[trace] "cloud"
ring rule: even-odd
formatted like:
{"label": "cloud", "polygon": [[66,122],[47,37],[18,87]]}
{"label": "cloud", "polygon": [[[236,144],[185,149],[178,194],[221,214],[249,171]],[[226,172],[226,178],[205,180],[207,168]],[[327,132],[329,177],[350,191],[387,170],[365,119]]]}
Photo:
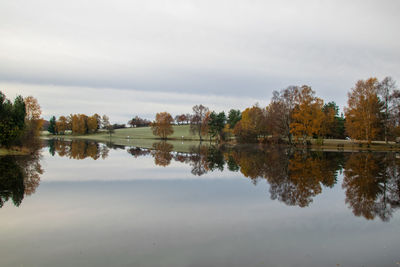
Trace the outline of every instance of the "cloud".
{"label": "cloud", "polygon": [[[112,88],[101,88],[81,87],[50,85],[38,85],[0,82],[0,88],[5,88],[4,92],[8,98],[14,98],[23,91],[23,96],[34,95],[38,100],[41,105],[44,117],[48,119],[52,116],[68,115],[72,113],[94,114],[95,113],[108,115],[112,122],[125,123],[130,119],[137,115],[151,119],[154,119],[155,113],[165,111],[172,113],[174,115],[192,112],[192,106],[199,104],[203,104],[213,110],[226,112],[233,108],[242,110],[248,106],[255,104],[259,100],[255,98],[209,95],[180,93],[128,90],[124,90]],[[267,105],[267,99],[259,104]]]}
{"label": "cloud", "polygon": [[[102,88],[115,89],[115,93],[124,94],[122,91],[186,94],[198,96],[228,96],[236,99],[247,97],[263,101],[271,96],[272,91],[291,85],[309,84],[317,91],[317,95],[329,101],[334,100],[341,106],[345,105],[347,92],[357,80],[375,76],[379,78],[390,75],[397,81],[400,77],[400,37],[397,33],[400,19],[397,13],[400,7],[400,1],[312,1],[302,2],[290,0],[280,1],[160,1],[78,1],[58,2],[47,0],[40,0],[35,2],[5,1],[0,2],[0,81],[31,85],[45,85],[52,84],[63,87],[92,88],[99,95],[105,92]],[[44,101],[43,106],[52,104]]]}

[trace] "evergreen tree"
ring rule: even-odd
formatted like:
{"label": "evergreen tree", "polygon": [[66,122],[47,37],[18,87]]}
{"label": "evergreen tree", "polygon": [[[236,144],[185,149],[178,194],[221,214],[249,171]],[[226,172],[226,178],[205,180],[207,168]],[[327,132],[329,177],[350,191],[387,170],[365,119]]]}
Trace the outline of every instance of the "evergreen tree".
{"label": "evergreen tree", "polygon": [[229,123],[229,128],[233,129],[235,127],[236,123],[240,121],[241,119],[241,112],[242,111],[238,110],[231,109],[228,114],[227,123],[228,125]]}
{"label": "evergreen tree", "polygon": [[19,142],[24,131],[25,125],[24,119],[26,114],[24,100],[20,95],[15,99],[14,104],[9,101],[4,94],[0,90],[0,145],[8,147]]}
{"label": "evergreen tree", "polygon": [[49,122],[48,132],[52,133],[50,134],[55,134],[57,133],[56,126],[56,120],[55,116],[52,116]]}
{"label": "evergreen tree", "polygon": [[220,140],[224,140],[224,133],[223,131],[225,126],[226,120],[226,116],[224,112],[217,113],[213,111],[210,115],[210,118],[208,122],[209,128],[209,132],[212,137],[218,136]]}

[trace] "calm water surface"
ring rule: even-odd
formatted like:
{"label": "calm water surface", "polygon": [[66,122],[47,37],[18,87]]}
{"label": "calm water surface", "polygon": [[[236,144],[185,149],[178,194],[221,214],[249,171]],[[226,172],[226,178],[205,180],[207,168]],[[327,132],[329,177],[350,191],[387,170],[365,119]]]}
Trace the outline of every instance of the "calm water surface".
{"label": "calm water surface", "polygon": [[212,147],[197,146],[185,153],[174,151],[172,144],[156,143],[151,150],[138,148],[121,147],[82,141],[65,142],[51,141],[36,154],[29,157],[0,157],[0,266],[246,266],[400,266],[400,159],[395,153],[350,153],[293,151],[283,148],[240,148],[219,150]]}

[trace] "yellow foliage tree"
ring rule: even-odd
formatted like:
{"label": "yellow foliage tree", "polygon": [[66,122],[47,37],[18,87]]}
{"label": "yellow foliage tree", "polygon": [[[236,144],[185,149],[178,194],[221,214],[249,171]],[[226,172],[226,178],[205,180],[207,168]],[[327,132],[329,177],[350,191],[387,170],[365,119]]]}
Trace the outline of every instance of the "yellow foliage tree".
{"label": "yellow foliage tree", "polygon": [[25,142],[31,146],[35,140],[40,134],[40,131],[44,122],[44,120],[40,118],[42,111],[37,99],[32,96],[29,96],[24,99],[26,110],[25,123],[26,125]]}
{"label": "yellow foliage tree", "polygon": [[87,133],[87,116],[83,114],[75,114],[73,115],[72,116],[72,133],[75,134],[80,134],[82,135]]}
{"label": "yellow foliage tree", "polygon": [[93,133],[97,132],[98,127],[99,129],[98,121],[98,117],[95,115],[88,117],[87,120],[87,129],[89,133]]}
{"label": "yellow foliage tree", "polygon": [[378,80],[375,78],[369,78],[367,81],[359,80],[354,88],[348,94],[348,105],[345,109],[346,122],[345,123],[346,130],[349,136],[354,139],[371,141],[378,136],[381,129],[380,125],[382,122],[381,113],[383,106],[377,95],[379,86]]}
{"label": "yellow foliage tree", "polygon": [[57,122],[56,123],[56,128],[58,133],[61,134],[65,133],[65,132],[68,128],[68,121],[66,117],[64,116],[60,116]]}
{"label": "yellow foliage tree", "polygon": [[242,113],[242,117],[240,121],[236,124],[233,133],[238,137],[239,141],[244,142],[251,141],[257,141],[259,135],[264,135],[266,127],[265,118],[265,114],[261,108],[257,106],[253,106],[253,107],[245,109]]}

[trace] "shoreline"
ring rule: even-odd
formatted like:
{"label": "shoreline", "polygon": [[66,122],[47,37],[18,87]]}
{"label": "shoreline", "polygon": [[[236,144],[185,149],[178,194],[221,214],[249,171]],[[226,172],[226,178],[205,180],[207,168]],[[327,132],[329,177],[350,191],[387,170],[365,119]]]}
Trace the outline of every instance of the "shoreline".
{"label": "shoreline", "polygon": [[11,149],[4,148],[0,148],[0,156],[25,156],[30,154],[30,153],[29,149],[23,148],[24,147],[16,149],[10,148]]}
{"label": "shoreline", "polygon": [[[166,142],[171,144],[174,146],[174,150],[182,152],[188,152],[192,146],[205,145],[207,146],[212,145],[233,147],[248,146],[286,146],[291,147],[287,144],[274,144],[252,143],[243,144],[232,142],[224,142],[219,144],[212,140],[203,140],[201,143],[199,140],[187,139],[180,140],[175,138],[172,138],[165,140],[158,138],[123,138],[113,137],[107,140],[100,135],[93,134],[91,135],[78,136],[70,135],[52,135],[42,136],[41,139],[52,139],[81,140],[94,141],[104,143],[111,143],[115,145],[133,147],[152,148],[153,144],[165,141]],[[395,142],[388,142],[388,145],[383,141],[374,141],[369,144],[365,141],[359,141],[336,139],[324,139],[323,144],[317,144],[318,139],[311,140],[311,145],[306,146],[298,143],[291,146],[295,149],[300,150],[308,149],[315,151],[344,152],[400,152],[400,144],[396,144]]]}

